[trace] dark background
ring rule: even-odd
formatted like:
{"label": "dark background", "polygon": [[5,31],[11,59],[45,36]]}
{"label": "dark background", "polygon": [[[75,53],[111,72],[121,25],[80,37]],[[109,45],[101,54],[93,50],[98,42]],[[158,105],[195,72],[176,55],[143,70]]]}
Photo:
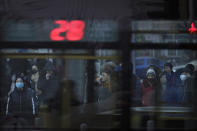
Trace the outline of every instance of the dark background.
{"label": "dark background", "polygon": [[[171,19],[173,20],[180,19],[184,20],[189,18],[189,10],[192,8],[189,3],[190,0],[0,0],[0,12],[1,16],[5,16],[10,18],[25,19],[39,19],[48,18],[55,19],[53,18],[80,19],[111,19],[115,20],[119,19],[123,17],[128,17],[134,19]],[[194,3],[192,4],[193,8],[193,19],[197,19],[197,8],[194,7],[197,5],[197,1],[193,0]]]}

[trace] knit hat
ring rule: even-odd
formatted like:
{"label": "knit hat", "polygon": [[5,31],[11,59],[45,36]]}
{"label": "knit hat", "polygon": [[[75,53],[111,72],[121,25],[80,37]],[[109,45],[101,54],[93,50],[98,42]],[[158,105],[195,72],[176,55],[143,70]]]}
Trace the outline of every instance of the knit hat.
{"label": "knit hat", "polygon": [[157,74],[155,73],[154,69],[150,68],[149,70],[148,68],[146,75],[150,74],[151,73],[155,75]]}

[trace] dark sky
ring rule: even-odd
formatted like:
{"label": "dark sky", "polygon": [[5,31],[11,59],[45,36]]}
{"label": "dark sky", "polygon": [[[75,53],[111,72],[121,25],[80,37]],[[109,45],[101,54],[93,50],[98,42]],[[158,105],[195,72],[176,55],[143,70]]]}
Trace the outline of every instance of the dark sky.
{"label": "dark sky", "polygon": [[131,15],[130,5],[130,0],[8,0],[7,3],[7,7],[9,11],[9,16],[16,18],[35,19],[50,18],[55,19],[53,18],[78,19],[119,19],[123,17],[126,17]]}

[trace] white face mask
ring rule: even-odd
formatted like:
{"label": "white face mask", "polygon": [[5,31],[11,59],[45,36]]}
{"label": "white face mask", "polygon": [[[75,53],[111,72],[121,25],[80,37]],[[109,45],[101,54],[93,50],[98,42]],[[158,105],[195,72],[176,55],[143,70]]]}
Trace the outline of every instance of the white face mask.
{"label": "white face mask", "polygon": [[51,74],[47,73],[46,75],[46,79],[49,80],[51,78]]}
{"label": "white face mask", "polygon": [[180,79],[183,81],[185,81],[187,78],[187,76],[185,75],[180,75]]}

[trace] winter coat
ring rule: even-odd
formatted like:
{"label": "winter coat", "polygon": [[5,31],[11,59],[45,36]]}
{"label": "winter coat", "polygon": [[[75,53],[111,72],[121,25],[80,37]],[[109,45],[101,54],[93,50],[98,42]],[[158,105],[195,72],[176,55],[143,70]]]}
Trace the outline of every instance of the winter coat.
{"label": "winter coat", "polygon": [[154,96],[153,98],[155,90],[157,86],[156,82],[152,83],[148,80],[146,79],[144,79],[141,85],[142,89],[142,105],[147,106],[151,106],[152,105],[154,101],[153,102],[154,98],[153,100]]}
{"label": "winter coat", "polygon": [[6,115],[11,115],[28,116],[36,115],[37,111],[37,104],[38,106],[36,98],[35,93],[31,88],[23,88],[23,90],[19,90],[15,88],[15,90],[8,96],[6,110]]}
{"label": "winter coat", "polygon": [[176,78],[177,80],[175,73],[173,72],[170,74],[166,74],[167,83],[167,87],[175,87],[176,85]]}
{"label": "winter coat", "polygon": [[173,71],[170,76],[168,73],[166,76],[167,82],[165,86],[166,86],[165,92],[164,92],[162,100],[165,103],[163,104],[171,105],[175,105],[179,104],[183,102],[183,90],[180,85],[180,80],[178,79],[180,79],[178,75],[176,75]]}
{"label": "winter coat", "polygon": [[55,99],[55,95],[57,94],[57,91],[59,87],[59,82],[57,78],[55,77],[50,78],[49,80],[43,79],[45,80],[42,80],[40,87],[40,88],[42,92],[40,96],[40,101],[42,101],[42,103],[47,104],[49,104],[51,100]]}
{"label": "winter coat", "polygon": [[189,78],[182,82],[183,86],[182,84],[183,88],[182,86],[183,90],[183,101],[185,105],[192,105],[193,100],[194,98],[193,99],[194,93],[193,95],[194,89],[193,91],[194,85],[194,78]]}

